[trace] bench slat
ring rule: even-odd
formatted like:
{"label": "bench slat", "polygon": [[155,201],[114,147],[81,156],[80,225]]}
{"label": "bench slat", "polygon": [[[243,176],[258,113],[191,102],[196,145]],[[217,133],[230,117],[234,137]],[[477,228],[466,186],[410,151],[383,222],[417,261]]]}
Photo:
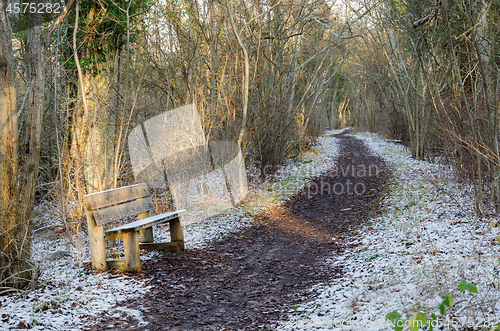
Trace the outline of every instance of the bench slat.
{"label": "bench slat", "polygon": [[171,212],[153,216],[140,220],[123,225],[106,231],[105,234],[109,236],[117,234],[122,233],[137,231],[150,227],[154,225],[163,223],[177,218],[182,213],[186,210],[181,210],[179,211]]}
{"label": "bench slat", "polygon": [[86,206],[88,210],[94,210],[118,204],[132,200],[145,197],[149,195],[148,189],[146,183],[141,183],[139,184],[133,185],[115,189],[86,195],[86,201],[88,205]]}
{"label": "bench slat", "polygon": [[147,211],[153,210],[155,206],[150,196],[139,200],[131,201],[125,204],[122,204],[94,211],[93,214],[97,225],[103,225],[113,221],[119,220],[127,217],[134,216]]}
{"label": "bench slat", "polygon": [[175,252],[184,250],[184,247],[182,242],[168,242],[166,243],[143,243],[139,244],[141,250],[142,249],[143,249],[147,251],[154,250],[161,250]]}

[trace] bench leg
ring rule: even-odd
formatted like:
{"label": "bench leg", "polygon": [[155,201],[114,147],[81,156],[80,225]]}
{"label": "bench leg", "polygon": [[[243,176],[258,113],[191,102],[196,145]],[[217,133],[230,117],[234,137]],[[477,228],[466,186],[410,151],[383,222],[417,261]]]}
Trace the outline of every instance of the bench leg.
{"label": "bench leg", "polygon": [[87,212],[87,223],[88,227],[89,241],[91,253],[91,259],[92,269],[105,271],[107,267],[105,246],[103,226],[99,226],[95,225],[92,214]]}
{"label": "bench leg", "polygon": [[140,242],[143,243],[154,243],[153,230],[152,226],[148,228],[140,230]]}
{"label": "bench leg", "polygon": [[[141,230],[140,231],[140,242],[143,243],[154,243],[153,231],[152,227],[151,227]],[[139,220],[146,218],[150,216],[150,212],[148,211],[149,212],[144,212],[139,214],[138,217]]]}
{"label": "bench leg", "polygon": [[170,228],[171,242],[180,242],[182,245],[182,250],[184,250],[184,239],[182,226],[179,218],[178,218],[171,221],[170,222]]}
{"label": "bench leg", "polygon": [[142,268],[140,257],[139,243],[138,236],[137,232],[129,232],[123,234],[123,240],[125,259],[125,265],[126,271],[131,272],[141,272]]}

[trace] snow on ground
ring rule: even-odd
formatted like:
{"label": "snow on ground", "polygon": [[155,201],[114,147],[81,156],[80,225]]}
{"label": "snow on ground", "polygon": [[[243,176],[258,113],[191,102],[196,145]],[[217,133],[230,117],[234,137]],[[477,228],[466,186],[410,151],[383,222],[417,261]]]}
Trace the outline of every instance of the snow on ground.
{"label": "snow on ground", "polygon": [[[280,330],[307,330],[324,329],[347,330],[383,330],[384,315],[395,310],[408,318],[416,311],[439,314],[438,306],[447,294],[454,296],[454,307],[446,310],[463,319],[469,316],[484,317],[500,316],[499,293],[499,258],[498,227],[490,228],[491,221],[474,218],[470,188],[456,183],[449,168],[412,159],[402,146],[385,142],[374,135],[366,134],[357,135],[393,166],[395,179],[384,203],[386,207],[384,213],[359,231],[357,239],[362,243],[358,248],[341,256],[332,256],[331,263],[342,266],[346,274],[333,283],[318,285],[321,293],[317,300],[301,306],[289,309],[304,312],[281,324]],[[98,327],[104,322],[108,327],[114,323],[119,326],[122,319],[135,320],[137,325],[146,325],[139,310],[122,308],[122,303],[147,291],[147,282],[123,275],[91,272],[83,269],[79,261],[86,258],[81,249],[72,249],[68,239],[60,233],[61,228],[55,227],[37,231],[33,244],[33,258],[40,267],[40,278],[31,291],[0,297],[0,330],[14,329],[29,324],[36,330],[69,330]],[[254,167],[247,169],[250,184],[250,192],[245,204],[214,218],[189,225],[185,229],[186,246],[190,249],[203,247],[209,241],[216,240],[253,224],[253,217],[269,211],[290,197],[299,189],[320,173],[333,166],[338,150],[335,137],[323,136],[317,147],[286,164],[264,180],[260,179],[260,170]],[[39,228],[57,224],[55,206],[44,205],[39,212]],[[477,285],[478,293],[459,292],[458,285],[461,278]],[[157,241],[169,240],[168,226],[154,228]],[[154,252],[142,256],[143,260],[156,257]],[[77,242],[76,247],[86,247],[85,243]]]}
{"label": "snow on ground", "polygon": [[[433,312],[445,330],[464,330],[466,324],[476,330],[490,330],[492,325],[500,322],[499,261],[499,228],[489,226],[496,221],[475,218],[473,211],[472,189],[455,181],[450,168],[412,159],[403,146],[385,142],[374,134],[358,134],[374,152],[380,154],[394,169],[394,179],[384,203],[385,209],[381,216],[372,220],[358,232],[358,238],[362,243],[357,248],[340,256],[332,256],[331,263],[342,267],[345,273],[343,277],[329,284],[321,284],[316,287],[322,292],[315,301],[293,308],[304,313],[280,324],[279,330],[312,330],[321,329],[344,330],[390,330],[384,316],[395,310],[408,319],[416,312],[422,312],[429,318]],[[445,315],[441,316],[438,308],[447,294],[454,297],[453,308],[446,307]],[[477,294],[459,290],[459,282],[463,279],[477,286]]]}
{"label": "snow on ground", "polygon": [[[62,227],[58,225],[57,207],[47,203],[38,207],[35,212],[37,223],[32,247],[33,257],[40,269],[40,276],[32,290],[0,297],[0,330],[21,328],[29,326],[39,330],[68,330],[95,329],[106,325],[119,327],[122,320],[133,321],[139,326],[147,325],[139,309],[124,308],[123,303],[128,300],[139,297],[148,290],[147,281],[137,280],[132,277],[110,273],[92,272],[84,269],[81,262],[89,258],[88,239],[72,238],[73,246],[62,232]],[[201,248],[210,241],[221,239],[229,234],[250,226],[254,223],[253,217],[269,211],[290,197],[319,174],[332,166],[338,149],[333,137],[319,137],[319,144],[310,151],[288,162],[278,169],[266,169],[266,180],[261,179],[259,170],[255,167],[250,167],[247,171],[250,182],[250,191],[245,203],[216,217],[186,226],[184,230],[186,249]],[[155,241],[169,241],[168,225],[155,227]],[[159,253],[152,252],[141,255],[142,261],[153,258]]]}
{"label": "snow on ground", "polygon": [[120,302],[132,297],[136,297],[147,291],[148,287],[144,283],[123,275],[114,275],[106,273],[94,273],[83,269],[70,252],[69,244],[67,239],[58,237],[52,232],[50,236],[36,237],[33,242],[34,260],[38,262],[41,274],[39,279],[33,286],[33,290],[0,297],[0,330],[23,328],[29,326],[36,330],[71,330],[92,327],[106,311],[106,326],[115,323],[122,319],[132,318],[137,320],[137,325],[145,325],[138,311],[120,309]]}

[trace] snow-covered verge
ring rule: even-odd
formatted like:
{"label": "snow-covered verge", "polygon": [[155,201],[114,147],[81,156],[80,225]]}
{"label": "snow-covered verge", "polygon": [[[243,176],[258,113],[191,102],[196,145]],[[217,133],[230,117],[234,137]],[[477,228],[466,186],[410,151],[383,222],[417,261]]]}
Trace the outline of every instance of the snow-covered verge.
{"label": "snow-covered verge", "polygon": [[[47,203],[36,209],[37,222],[32,245],[33,259],[40,269],[40,277],[32,288],[23,292],[0,296],[0,330],[20,329],[27,327],[37,330],[75,330],[120,327],[122,320],[139,327],[148,324],[143,319],[140,307],[136,309],[125,308],[123,303],[140,296],[149,290],[146,280],[141,280],[121,274],[102,272],[94,272],[84,269],[81,262],[89,258],[89,250],[86,238],[80,240],[73,238],[73,245],[57,224],[57,211],[54,205]],[[230,209],[222,215],[184,227],[186,249],[201,248],[209,242],[220,239],[229,234],[250,226],[254,223],[253,217],[270,211],[290,197],[313,178],[332,166],[338,150],[334,137],[319,137],[319,143],[310,151],[293,160],[288,160],[286,165],[277,169],[266,169],[265,172],[271,174],[263,180],[258,167],[250,167],[247,171],[250,187],[248,197],[243,205]],[[156,242],[170,241],[168,225],[155,227],[154,232]],[[155,258],[159,253],[152,252],[141,255],[142,261]]]}
{"label": "snow-covered verge", "polygon": [[[331,283],[316,286],[322,293],[313,301],[294,309],[303,312],[280,324],[279,330],[312,330],[321,329],[344,330],[389,330],[391,325],[385,319],[387,314],[395,311],[408,321],[398,323],[407,330],[410,323],[409,319],[416,313],[424,313],[428,319],[434,313],[439,326],[446,330],[490,330],[494,324],[500,323],[500,295],[499,286],[500,262],[499,227],[490,227],[499,220],[474,218],[472,190],[463,184],[457,184],[450,169],[440,165],[414,160],[403,146],[385,142],[372,133],[357,134],[376,153],[382,156],[393,168],[394,178],[384,202],[385,209],[381,216],[372,220],[357,233],[361,243],[357,248],[340,256],[332,256],[330,263],[343,268],[345,275]],[[444,305],[444,315],[441,315],[439,307],[447,295],[453,296],[453,302]],[[461,292],[459,286],[460,280],[466,280],[463,286],[469,288]],[[466,284],[476,284],[478,294],[474,292],[474,287]]]}

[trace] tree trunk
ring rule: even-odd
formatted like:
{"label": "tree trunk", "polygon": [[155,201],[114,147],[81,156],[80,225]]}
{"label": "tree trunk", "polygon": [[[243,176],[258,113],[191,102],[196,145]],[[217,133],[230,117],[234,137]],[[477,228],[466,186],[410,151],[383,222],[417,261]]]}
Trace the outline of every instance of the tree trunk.
{"label": "tree trunk", "polygon": [[32,224],[31,220],[37,181],[40,155],[42,124],[44,105],[44,84],[41,33],[42,18],[40,14],[34,13],[28,14],[28,84],[29,82],[25,141],[21,144],[23,165],[19,174],[17,118],[15,110],[15,85],[14,60],[12,50],[12,34],[3,2],[0,6],[0,116],[0,202],[1,238],[0,245],[3,254],[0,258],[0,290],[8,288],[23,288],[31,282],[35,275],[31,262],[31,240]]}
{"label": "tree trunk", "polygon": [[235,36],[242,51],[244,56],[244,60],[245,68],[243,80],[244,80],[243,89],[243,103],[242,118],[240,130],[238,137],[237,144],[241,147],[245,132],[247,119],[248,100],[249,94],[249,58],[247,50],[243,43],[239,32],[238,32],[234,18],[234,15],[230,4],[228,0],[226,0],[227,11],[232,29]]}
{"label": "tree trunk", "polygon": [[0,293],[3,288],[11,286],[14,281],[12,274],[12,265],[16,263],[17,256],[15,248],[14,238],[15,228],[15,208],[16,180],[18,172],[18,131],[17,133],[18,120],[16,110],[15,66],[12,45],[12,33],[4,2],[0,0],[0,252]]}
{"label": "tree trunk", "polygon": [[[44,88],[45,84],[43,68],[42,41],[41,29],[42,19],[41,14],[31,13],[29,15],[28,40],[27,46],[28,52],[28,76],[29,84],[25,139],[21,144],[24,148],[22,151],[22,163],[17,200],[17,211],[16,218],[18,226],[16,228],[18,238],[24,238],[22,255],[28,263],[25,267],[27,271],[25,277],[28,280],[30,273],[28,266],[31,255],[31,235],[33,224],[31,220],[39,169],[41,144],[41,138],[44,109]],[[43,1],[37,0],[37,4]]]}

